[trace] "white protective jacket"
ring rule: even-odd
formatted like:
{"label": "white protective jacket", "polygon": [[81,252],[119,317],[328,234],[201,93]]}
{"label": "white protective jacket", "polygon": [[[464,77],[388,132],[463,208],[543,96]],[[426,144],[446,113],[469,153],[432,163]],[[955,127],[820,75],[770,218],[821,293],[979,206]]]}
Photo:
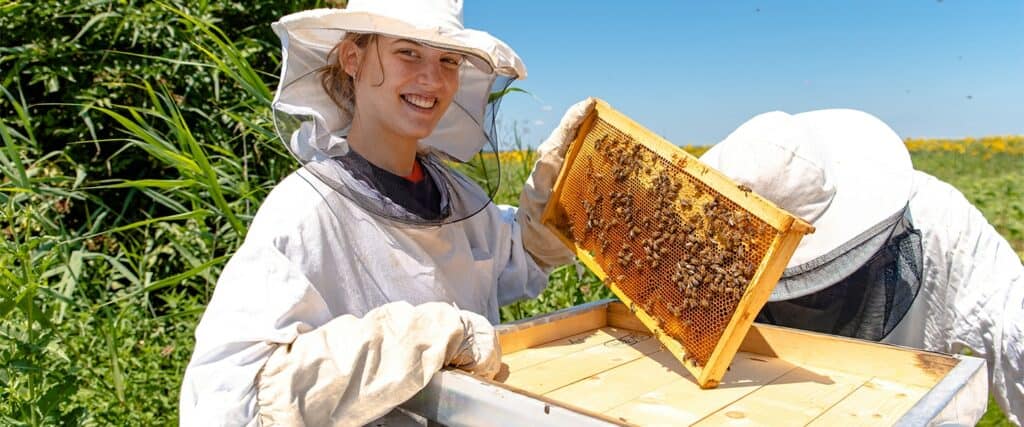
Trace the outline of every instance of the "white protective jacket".
{"label": "white protective jacket", "polygon": [[954,187],[923,172],[915,171],[909,204],[913,226],[922,232],[923,268],[921,290],[906,316],[883,341],[889,343],[948,353],[957,353],[968,347],[978,356],[986,359],[989,370],[990,390],[1010,421],[1019,426],[1024,420],[1024,268],[1019,257],[1008,243],[987,221],[980,212]]}
{"label": "white protective jacket", "polygon": [[[491,205],[466,221],[434,228],[394,227],[378,220],[312,176],[303,168],[283,180],[264,201],[242,245],[226,266],[196,333],[196,348],[184,376],[180,405],[182,425],[257,425],[262,421],[324,425],[360,425],[380,417],[421,389],[444,363],[463,364],[450,359],[465,349],[452,348],[474,333],[493,339],[493,331],[481,331],[490,325],[426,302],[447,302],[497,324],[501,305],[538,295],[547,284],[547,275],[523,248],[515,207]],[[495,354],[468,357],[491,359],[481,374],[494,375]],[[276,405],[271,414],[262,413],[258,401]],[[480,192],[479,187],[452,188],[452,191]]]}

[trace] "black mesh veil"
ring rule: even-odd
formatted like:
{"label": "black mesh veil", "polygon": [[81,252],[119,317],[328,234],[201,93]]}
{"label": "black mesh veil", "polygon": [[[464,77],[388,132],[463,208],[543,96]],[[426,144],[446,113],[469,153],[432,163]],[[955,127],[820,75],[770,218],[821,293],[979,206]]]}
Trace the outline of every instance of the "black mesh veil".
{"label": "black mesh veil", "polygon": [[757,321],[766,323],[876,341],[883,339],[896,327],[910,309],[920,289],[923,274],[921,232],[913,227],[908,208],[906,207],[891,218],[896,222],[885,221],[878,234],[884,242],[879,249],[870,252],[865,260],[857,248],[848,249],[831,261],[781,279],[780,283],[792,290],[802,287],[813,290],[809,293],[791,292],[798,297],[768,302],[757,317]]}

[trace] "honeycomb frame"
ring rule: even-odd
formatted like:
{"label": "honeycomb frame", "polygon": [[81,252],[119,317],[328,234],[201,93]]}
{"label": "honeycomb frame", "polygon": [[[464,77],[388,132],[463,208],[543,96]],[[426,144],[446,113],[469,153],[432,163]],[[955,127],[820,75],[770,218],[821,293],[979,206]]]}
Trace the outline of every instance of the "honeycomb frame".
{"label": "honeycomb frame", "polygon": [[814,231],[810,224],[786,212],[610,107],[606,102],[598,99],[583,121],[568,151],[541,221],[595,273],[678,360],[691,372],[701,388],[713,388],[719,383],[759,310],[763,307],[803,235]]}

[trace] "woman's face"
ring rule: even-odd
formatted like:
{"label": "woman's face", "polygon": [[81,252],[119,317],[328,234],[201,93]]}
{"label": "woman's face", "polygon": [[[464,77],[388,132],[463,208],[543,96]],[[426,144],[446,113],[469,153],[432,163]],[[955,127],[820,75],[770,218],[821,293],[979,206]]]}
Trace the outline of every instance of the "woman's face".
{"label": "woman's face", "polygon": [[346,72],[355,77],[355,120],[360,121],[359,126],[394,137],[419,140],[430,135],[451,103],[458,88],[460,67],[464,58],[458,53],[436,49],[409,40],[378,36],[376,40],[362,49],[355,47],[340,49],[341,60]]}

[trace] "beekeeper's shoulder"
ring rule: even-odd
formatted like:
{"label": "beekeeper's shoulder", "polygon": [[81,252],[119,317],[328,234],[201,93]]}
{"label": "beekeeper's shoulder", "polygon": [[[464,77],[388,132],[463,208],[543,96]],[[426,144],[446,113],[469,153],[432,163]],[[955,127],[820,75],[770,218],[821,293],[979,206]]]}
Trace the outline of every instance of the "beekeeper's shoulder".
{"label": "beekeeper's shoulder", "polygon": [[293,233],[307,222],[316,220],[323,209],[329,209],[333,194],[328,187],[305,170],[300,168],[290,174],[273,188],[259,208],[249,228],[246,239],[273,239]]}

